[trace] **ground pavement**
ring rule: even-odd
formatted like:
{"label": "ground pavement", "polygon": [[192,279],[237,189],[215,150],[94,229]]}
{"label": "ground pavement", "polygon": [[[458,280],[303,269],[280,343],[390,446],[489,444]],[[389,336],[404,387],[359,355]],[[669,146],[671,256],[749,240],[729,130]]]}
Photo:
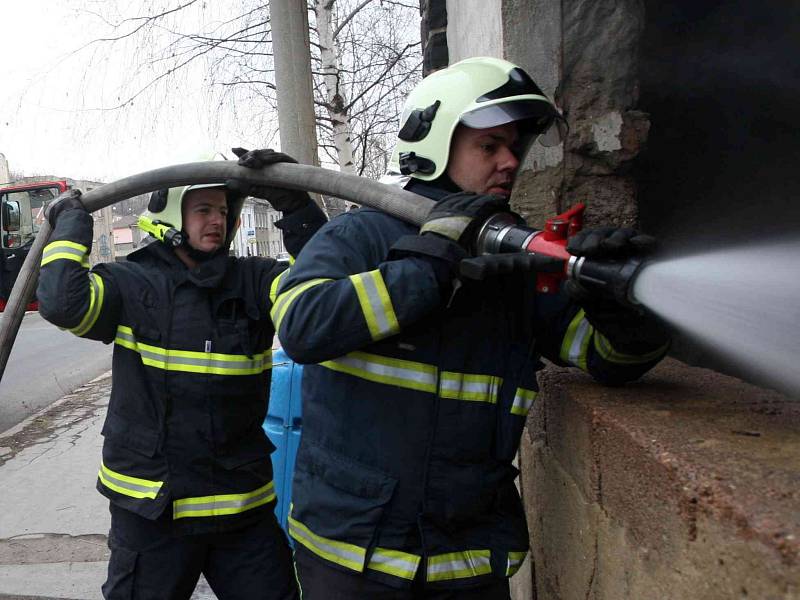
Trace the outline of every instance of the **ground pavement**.
{"label": "ground pavement", "polygon": [[[102,438],[100,434],[110,391],[111,377],[109,372],[0,435],[0,600],[93,600],[101,597],[100,587],[105,578],[108,558],[107,537],[110,520],[106,500],[94,489],[101,453]],[[192,600],[212,600],[216,598],[202,579]]]}

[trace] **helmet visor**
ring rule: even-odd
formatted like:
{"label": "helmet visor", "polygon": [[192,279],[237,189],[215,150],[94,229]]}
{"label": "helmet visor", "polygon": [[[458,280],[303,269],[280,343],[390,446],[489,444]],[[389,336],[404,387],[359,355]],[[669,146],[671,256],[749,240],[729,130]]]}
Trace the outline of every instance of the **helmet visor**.
{"label": "helmet visor", "polygon": [[520,133],[533,139],[538,137],[543,145],[550,146],[559,144],[566,133],[566,122],[550,103],[542,100],[528,99],[481,107],[462,115],[460,121],[463,125],[475,129],[484,129],[503,125],[513,122],[519,123]]}

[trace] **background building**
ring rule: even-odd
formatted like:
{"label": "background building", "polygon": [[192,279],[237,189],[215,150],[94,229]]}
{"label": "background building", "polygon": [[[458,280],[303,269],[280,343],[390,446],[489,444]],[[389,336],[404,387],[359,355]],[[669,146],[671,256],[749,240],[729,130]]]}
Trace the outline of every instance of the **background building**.
{"label": "background building", "polygon": [[266,200],[255,198],[247,198],[243,205],[241,216],[241,224],[232,243],[232,253],[237,256],[269,256],[279,258],[284,258],[288,255],[283,244],[282,231],[275,226],[275,222],[281,218],[281,213],[274,210]]}

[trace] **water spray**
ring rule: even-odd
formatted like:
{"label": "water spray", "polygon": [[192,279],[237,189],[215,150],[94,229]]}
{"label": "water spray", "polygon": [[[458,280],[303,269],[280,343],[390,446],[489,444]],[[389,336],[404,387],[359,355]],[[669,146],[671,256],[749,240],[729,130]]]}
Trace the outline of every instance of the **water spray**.
{"label": "water spray", "polygon": [[800,240],[784,240],[755,243],[671,258],[663,257],[640,272],[633,283],[632,294],[671,327],[683,333],[699,346],[750,376],[761,384],[800,399],[800,275],[796,264],[800,255]]}

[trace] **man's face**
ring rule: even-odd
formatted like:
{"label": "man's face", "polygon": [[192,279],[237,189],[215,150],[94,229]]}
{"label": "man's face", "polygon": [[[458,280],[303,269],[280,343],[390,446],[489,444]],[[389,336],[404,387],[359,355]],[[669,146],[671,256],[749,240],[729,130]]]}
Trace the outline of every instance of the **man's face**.
{"label": "man's face", "polygon": [[455,130],[451,146],[450,157],[446,173],[454,183],[464,191],[481,194],[492,194],[506,197],[510,196],[512,184],[519,164],[517,153],[518,132],[515,122],[486,129],[472,129],[460,124]]}
{"label": "man's face", "polygon": [[183,198],[182,207],[183,230],[188,234],[188,243],[194,249],[205,252],[213,252],[221,248],[225,240],[227,232],[227,216],[228,210],[225,190],[221,188],[201,188],[187,193]]}

